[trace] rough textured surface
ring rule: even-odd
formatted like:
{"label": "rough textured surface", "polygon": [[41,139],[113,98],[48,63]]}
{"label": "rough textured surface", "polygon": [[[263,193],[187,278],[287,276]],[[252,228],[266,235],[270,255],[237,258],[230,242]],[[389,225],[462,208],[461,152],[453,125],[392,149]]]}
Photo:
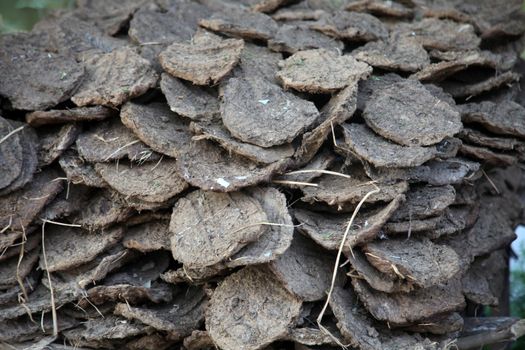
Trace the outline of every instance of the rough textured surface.
{"label": "rough textured surface", "polygon": [[413,187],[406,193],[406,202],[396,211],[392,217],[392,221],[398,221],[402,219],[421,219],[441,214],[447,207],[454,203],[456,196],[456,192],[453,186],[449,185],[433,187],[429,186],[419,187]]}
{"label": "rough textured surface", "polygon": [[427,147],[415,146],[405,146],[393,143],[375,133],[365,125],[352,123],[343,125],[343,129],[345,138],[345,143],[350,152],[378,167],[392,168],[409,167],[414,167],[419,166],[431,159],[435,158],[439,153],[436,146]]}
{"label": "rough textured surface", "polygon": [[346,275],[356,278],[361,278],[369,284],[372,289],[383,292],[388,293],[404,292],[405,293],[410,292],[414,287],[410,280],[405,280],[390,276],[390,274],[384,273],[375,268],[368,260],[363,252],[359,249],[354,249],[351,254],[346,253],[351,266],[350,272]]}
{"label": "rough textured surface", "polygon": [[295,155],[296,163],[301,166],[304,165],[314,158],[315,154],[321,147],[334,127],[341,124],[352,117],[356,109],[357,85],[352,85],[345,88],[331,98],[323,107],[320,114],[321,120],[320,124],[315,128],[302,136],[301,145]]}
{"label": "rough textured surface", "polygon": [[124,303],[116,304],[115,313],[130,319],[135,319],[158,330],[167,332],[172,340],[179,340],[189,335],[193,329],[196,329],[202,322],[207,304],[207,299],[202,289],[195,287],[186,288],[182,287],[175,294],[174,299],[169,304],[156,306],[142,307],[130,307]]}
{"label": "rough textured surface", "polygon": [[[479,68],[492,68],[496,70],[507,70],[512,67],[513,63],[512,62],[508,63],[506,61],[505,56],[494,54],[489,51],[479,51],[471,50],[467,51],[455,51],[449,52],[433,51],[433,55],[445,60],[431,64],[410,77],[423,81],[442,81],[448,77],[472,67]],[[447,57],[448,53],[452,53],[451,57]]]}
{"label": "rough textured surface", "polygon": [[421,289],[410,293],[397,293],[389,294],[373,290],[364,282],[359,279],[352,279],[352,284],[359,298],[373,317],[379,320],[400,325],[414,323],[427,318],[446,312],[455,311],[461,309],[465,306],[465,301],[461,291],[460,284],[458,280],[453,279],[443,284],[425,289]]}
{"label": "rough textured surface", "polygon": [[164,249],[165,250],[170,250],[170,238],[171,234],[169,231],[169,223],[164,221],[159,220],[136,225],[128,228],[122,243],[126,248],[135,249],[142,252],[146,252]]}
{"label": "rough textured surface", "polygon": [[380,20],[373,16],[365,13],[339,11],[332,14],[323,14],[316,22],[311,25],[312,28],[333,37],[351,41],[371,41],[381,39],[385,39],[388,35],[388,30]]}
{"label": "rough textured surface", "polygon": [[206,328],[215,344],[224,349],[261,349],[275,340],[286,335],[295,318],[300,314],[301,302],[283,287],[273,274],[263,267],[247,267],[230,275],[216,289],[210,301],[210,306],[206,313]]}
{"label": "rough textured surface", "polygon": [[146,105],[142,105],[130,102],[123,106],[121,110],[121,119],[123,124],[128,128],[143,142],[157,152],[176,158],[178,158],[181,149],[191,141],[186,122],[169,110],[166,105],[158,103],[153,103]]}
{"label": "rough textured surface", "polygon": [[[74,9],[53,11],[28,33],[2,35],[0,44],[0,122],[0,344],[13,348],[165,350],[172,349],[293,349],[438,350],[489,337],[520,322],[501,317],[480,318],[478,304],[505,311],[508,248],[524,215],[525,112],[521,106],[525,98],[517,81],[525,68],[520,59],[525,16],[518,11],[522,0],[127,0],[109,3],[103,0],[78,0]],[[58,336],[52,336],[55,309],[58,320]],[[327,296],[333,277],[335,290]]]}
{"label": "rough textured surface", "polygon": [[365,245],[363,249],[368,260],[375,268],[384,273],[403,279],[410,279],[410,282],[422,288],[428,288],[439,284],[445,282],[450,279],[460,271],[459,257],[453,249],[444,245],[437,245],[426,239],[420,240],[413,239],[408,242],[403,239],[390,239],[388,240],[372,242]]}
{"label": "rough textured surface", "polygon": [[226,194],[200,191],[195,191],[178,201],[174,207],[169,229],[173,234],[171,238],[171,245],[174,258],[188,267],[199,268],[210,266],[223,261],[241,249],[247,243],[257,240],[268,228],[260,223],[267,222],[267,217],[259,202],[255,199],[240,192]]}
{"label": "rough textured surface", "polygon": [[[318,244],[329,250],[338,250],[347,225],[352,215],[347,214],[332,215],[317,213],[302,209],[296,209],[293,213],[294,217],[301,225],[298,229],[307,235]],[[379,210],[366,212],[360,212],[356,217],[353,224],[348,233],[347,241],[345,243],[345,250],[351,250],[354,246],[374,239],[379,233],[384,225],[399,206],[404,197],[401,194],[390,203]]]}
{"label": "rough textured surface", "polygon": [[505,72],[489,78],[480,82],[469,84],[458,83],[450,80],[442,83],[443,89],[455,98],[463,98],[468,99],[491,91],[509,86],[519,81],[520,75],[513,72]]}
{"label": "rough textured surface", "polygon": [[247,190],[250,196],[257,200],[260,204],[266,215],[269,223],[271,223],[260,237],[254,242],[249,243],[232,256],[225,264],[231,268],[238,266],[264,263],[274,260],[288,250],[292,241],[294,234],[294,229],[292,219],[289,214],[285,196],[276,189],[263,187],[264,188],[252,188]]}
{"label": "rough textured surface", "polygon": [[32,180],[36,172],[38,165],[38,153],[39,143],[38,136],[34,130],[26,124],[21,122],[11,121],[10,123],[13,130],[11,132],[19,128],[22,128],[17,133],[22,151],[22,162],[20,172],[16,178],[6,187],[0,190],[0,196],[5,195],[20,189]]}
{"label": "rough textured surface", "polygon": [[166,98],[171,110],[180,115],[197,121],[213,119],[219,112],[219,101],[212,91],[204,88],[200,88],[186,83],[163,72],[160,84],[162,91]]}
{"label": "rough textured surface", "polygon": [[289,143],[297,136],[310,128],[319,119],[319,114],[313,102],[303,100],[288,92],[284,92],[280,87],[260,78],[244,79],[230,78],[222,88],[222,94],[221,112],[223,123],[233,136],[242,141],[264,147],[269,147]]}
{"label": "rough textured surface", "polygon": [[465,50],[477,48],[481,40],[475,33],[475,29],[471,24],[459,23],[449,20],[442,20],[434,18],[426,18],[419,21],[408,23],[399,24],[395,29],[399,34],[415,38],[418,41],[427,49],[448,50]]}
{"label": "rough textured surface", "polygon": [[427,146],[435,144],[441,141],[446,137],[451,137],[460,131],[462,127],[460,114],[447,103],[433,96],[422,84],[412,81],[406,81],[391,85],[372,95],[371,100],[366,106],[363,116],[367,124],[378,134],[399,144],[407,146]]}
{"label": "rough textured surface", "polygon": [[431,63],[427,53],[421,44],[416,39],[401,36],[399,37],[393,36],[387,41],[378,41],[368,43],[362,47],[352,51],[352,55],[359,60],[365,62],[374,67],[382,69],[395,71],[414,72],[418,71]]}
{"label": "rough textured surface", "polygon": [[274,36],[278,29],[277,23],[270,17],[264,14],[260,13],[244,11],[244,10],[233,7],[226,11],[216,13],[209,18],[201,20],[199,23],[202,27],[230,36],[242,38],[248,40],[268,40]]}
{"label": "rough textured surface", "polygon": [[5,34],[0,37],[0,64],[2,68],[0,72],[0,79],[2,83],[0,89],[0,94],[9,100],[13,108],[25,110],[38,110],[52,107],[68,99],[81,82],[84,76],[84,68],[71,57],[62,53],[53,53],[45,51],[45,37],[40,35],[28,33]]}
{"label": "rough textured surface", "polygon": [[[53,181],[61,174],[53,169],[49,168],[44,171],[36,175],[31,183],[23,189],[14,192],[2,197],[0,204],[0,227],[4,228],[8,226],[8,229],[0,235],[1,242],[4,235],[8,236],[10,232],[17,232],[21,235],[23,230],[27,228],[37,215],[47,203],[51,202],[56,195],[62,190],[64,184],[60,181]],[[33,200],[29,201],[25,198],[32,198]]]}
{"label": "rough textured surface", "polygon": [[14,257],[2,262],[0,269],[0,289],[6,289],[15,286],[20,279],[22,281],[30,274],[38,260],[38,248],[26,253],[19,264],[19,257]]}
{"label": "rough textured surface", "polygon": [[[0,167],[0,189],[4,188],[11,184],[21,173],[23,164],[23,152],[20,140],[19,135],[15,133],[0,144],[0,160],[1,158]],[[16,129],[10,122],[9,120],[5,119],[0,116],[0,135],[4,135],[4,137]]]}
{"label": "rough textured surface", "polygon": [[94,54],[86,58],[85,62],[86,68],[86,75],[76,93],[71,99],[77,106],[85,106],[95,104],[111,107],[118,107],[128,100],[143,94],[149,89],[156,85],[158,77],[147,60],[141,58],[134,50],[125,48],[105,54]]}
{"label": "rough textured surface", "polygon": [[113,111],[109,108],[101,106],[95,106],[93,107],[82,107],[60,110],[37,111],[26,114],[26,120],[29,125],[34,126],[39,126],[51,124],[57,124],[73,122],[92,121],[98,121],[103,120],[113,115]]}
{"label": "rough textured surface", "polygon": [[141,165],[125,164],[119,163],[118,165],[107,163],[102,163],[96,164],[95,168],[97,172],[108,184],[111,187],[123,195],[140,199],[149,202],[156,202],[161,203],[166,201],[188,188],[188,184],[176,174],[175,166],[176,161],[172,159],[164,159],[157,162],[148,162]]}
{"label": "rough textured surface", "polygon": [[281,26],[273,38],[268,41],[268,46],[271,50],[293,54],[299,51],[322,48],[330,50],[341,51],[344,45],[341,41],[329,37],[319,32],[313,30],[308,27],[307,24],[301,24],[294,26],[285,24]]}
{"label": "rough textured surface", "polygon": [[[303,236],[296,234],[293,239],[290,247],[279,257],[268,265],[270,269],[283,284],[286,289],[304,301],[315,301],[324,298],[331,282],[331,273],[333,269],[333,258],[331,254],[318,248],[314,242]],[[341,279],[337,282],[341,283]]]}
{"label": "rough textured surface", "polygon": [[356,84],[359,80],[367,77],[373,69],[365,63],[356,61],[352,56],[346,55],[342,56],[337,53],[323,49],[316,50],[307,50],[296,53],[280,63],[281,70],[277,73],[277,77],[282,83],[285,89],[291,88],[300,91],[312,93],[331,93]]}
{"label": "rough textured surface", "polygon": [[193,137],[193,139],[203,139],[216,142],[223,148],[231,153],[237,154],[259,164],[270,164],[293,156],[295,151],[293,145],[289,144],[285,144],[277,146],[264,148],[253,144],[245,143],[234,138],[226,128],[218,120],[210,123],[190,123],[190,130],[198,135]]}
{"label": "rough textured surface", "polygon": [[334,291],[330,300],[330,306],[337,320],[337,326],[346,340],[345,344],[349,343],[352,346],[367,350],[373,350],[382,348],[378,332],[374,327],[372,321],[364,308],[358,304],[358,300],[351,289],[344,289],[338,286]]}
{"label": "rough textured surface", "polygon": [[367,202],[371,203],[389,201],[406,192],[408,185],[406,182],[401,182],[389,184],[378,184],[374,185],[359,166],[352,168],[347,177],[328,175],[323,175],[318,182],[319,187],[304,187],[302,190],[304,194],[302,200],[306,202],[313,203],[321,201],[330,205],[341,206],[345,203],[356,204],[369,192],[379,187],[379,192],[373,194],[368,197]]}
{"label": "rough textured surface", "polygon": [[112,119],[99,124],[92,128],[83,132],[77,139],[76,144],[79,155],[85,160],[92,162],[106,162],[119,159],[126,158],[137,161],[143,159],[150,159],[153,155],[151,150],[144,144],[117,119]]}
{"label": "rough textured surface", "polygon": [[232,39],[225,39],[217,42],[205,42],[190,44],[174,43],[167,47],[159,56],[159,60],[162,66],[167,72],[176,77],[190,81],[195,84],[202,85],[215,84],[231,71],[238,62],[244,45],[242,40]]}
{"label": "rough textured surface", "polygon": [[461,111],[462,121],[466,123],[472,123],[479,124],[488,130],[496,134],[509,135],[525,138],[525,120],[523,117],[525,111],[524,107],[512,101],[508,101],[500,103],[496,103],[488,101],[484,101],[479,103],[473,103],[462,105]]}
{"label": "rough textured surface", "polygon": [[76,140],[81,131],[81,127],[79,125],[71,123],[72,124],[66,124],[59,128],[53,128],[40,133],[40,147],[38,151],[38,167],[41,168],[52,163],[62,155]]}
{"label": "rough textured surface", "polygon": [[193,141],[185,145],[185,148],[178,158],[177,167],[180,176],[184,178],[190,184],[205,190],[228,192],[234,191],[249,186],[268,181],[274,174],[282,169],[288,161],[284,160],[266,166],[258,165],[242,157],[232,154],[220,149],[209,141],[202,140],[200,141]]}
{"label": "rough textured surface", "polygon": [[[119,227],[100,232],[88,232],[79,228],[71,227],[64,227],[56,225],[46,227],[45,237],[47,264],[48,271],[55,271],[66,270],[78,266],[91,260],[99,254],[114,245],[122,238],[124,233],[123,229]],[[41,267],[45,268],[43,260],[41,258]]]}

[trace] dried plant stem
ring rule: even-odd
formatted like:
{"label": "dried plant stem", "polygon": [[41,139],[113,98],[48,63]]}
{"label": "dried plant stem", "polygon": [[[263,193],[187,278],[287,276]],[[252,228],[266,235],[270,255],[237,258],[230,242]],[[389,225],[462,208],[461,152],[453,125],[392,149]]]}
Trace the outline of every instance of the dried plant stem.
{"label": "dried plant stem", "polygon": [[22,130],[25,126],[26,125],[24,125],[17,128],[10,132],[6,135],[0,139],[0,144],[1,144],[5,141],[10,137],[16,133]]}
{"label": "dried plant stem", "polygon": [[343,344],[327,329],[321,324],[322,320],[330,301],[335,285],[336,280],[341,257],[349,231],[353,224],[353,222],[359,211],[362,206],[370,196],[379,192],[381,190],[375,185],[375,189],[368,192],[361,200],[356,207],[347,225],[337,253],[336,260],[334,266],[330,288],[328,292],[326,301],[316,321],[319,328],[328,335],[339,345],[345,349],[348,347]]}
{"label": "dried plant stem", "polygon": [[42,250],[45,270],[46,270],[49,287],[51,300],[51,306],[53,326],[53,336],[58,336],[58,327],[56,307],[55,303],[54,292],[51,277],[49,272],[47,259],[45,247],[45,226],[46,220],[42,224]]}

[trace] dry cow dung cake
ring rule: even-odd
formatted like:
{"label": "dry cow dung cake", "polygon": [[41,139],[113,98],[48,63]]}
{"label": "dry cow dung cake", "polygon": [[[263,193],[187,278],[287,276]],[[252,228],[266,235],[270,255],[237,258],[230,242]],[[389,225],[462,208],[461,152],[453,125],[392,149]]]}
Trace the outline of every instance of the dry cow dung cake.
{"label": "dry cow dung cake", "polygon": [[173,234],[171,238],[172,251],[175,259],[190,267],[196,268],[210,266],[223,261],[241,249],[247,243],[257,240],[267,229],[264,223],[268,221],[266,214],[257,200],[241,192],[225,193],[216,193],[200,191],[195,191],[178,201],[174,208],[170,224],[170,230]]}
{"label": "dry cow dung cake", "polygon": [[143,158],[149,159],[154,155],[149,147],[143,143],[117,119],[111,119],[95,126],[95,127],[80,134],[76,142],[76,147],[81,158],[90,162],[106,162],[124,158],[131,160],[139,160]]}
{"label": "dry cow dung cake", "polygon": [[148,62],[131,49],[126,48],[103,54],[94,54],[87,57],[85,61],[86,67],[86,75],[74,96],[70,99],[78,106],[85,106],[95,104],[111,107],[118,107],[128,100],[141,95],[157,84],[158,77]]}
{"label": "dry cow dung cake", "polygon": [[430,59],[426,51],[420,43],[413,38],[400,36],[395,38],[395,36],[386,41],[376,41],[368,43],[361,48],[356,49],[352,53],[356,59],[365,62],[374,67],[387,70],[395,71],[416,72],[422,69],[426,66],[430,64]]}
{"label": "dry cow dung cake", "polygon": [[217,83],[232,70],[239,60],[244,44],[242,40],[234,39],[226,39],[216,42],[200,42],[192,44],[178,43],[174,43],[169,46],[159,55],[159,59],[162,66],[168,73],[174,76],[191,82],[198,85],[208,85]]}
{"label": "dry cow dung cake", "polygon": [[231,36],[249,40],[262,40],[266,41],[274,36],[278,29],[278,25],[272,18],[265,14],[261,13],[247,11],[234,7],[224,11],[215,13],[210,17],[198,22],[203,27],[210,30]]}
{"label": "dry cow dung cake", "polygon": [[0,71],[2,83],[0,89],[0,95],[8,99],[13,108],[25,110],[39,110],[49,108],[70,98],[84,79],[84,67],[72,57],[62,53],[50,52],[45,49],[45,43],[46,37],[41,35],[28,33],[4,34],[0,39],[1,54],[0,59],[2,69]]}
{"label": "dry cow dung cake", "polygon": [[210,305],[206,313],[206,328],[215,344],[224,349],[261,349],[275,340],[286,335],[295,318],[299,316],[301,307],[301,301],[288,291],[284,287],[269,270],[263,267],[246,267],[238,272],[234,273],[225,279],[214,292],[210,301]]}
{"label": "dry cow dung cake", "polygon": [[[437,1],[327,0],[127,0],[109,3],[102,0],[78,0],[74,9],[56,11],[39,21],[27,32],[0,35],[0,345],[11,349],[82,349],[293,350],[350,348],[369,350],[479,348],[504,344],[523,335],[521,320],[504,316],[508,291],[509,245],[516,237],[515,228],[524,223],[525,173],[525,111],[518,81],[524,69],[519,60],[525,28],[520,0],[441,0]],[[478,311],[491,309],[491,318]]]}
{"label": "dry cow dung cake", "polygon": [[180,115],[196,121],[207,120],[211,120],[219,114],[219,103],[218,98],[214,95],[212,91],[189,84],[167,74],[163,72],[160,84],[162,91],[166,98],[171,110]]}
{"label": "dry cow dung cake", "polygon": [[99,175],[115,190],[125,196],[133,197],[148,202],[165,202],[187,188],[188,184],[177,175],[175,167],[176,160],[171,159],[167,159],[156,162],[148,162],[141,165],[125,164],[119,163],[118,165],[109,163],[100,163],[96,164],[95,168]]}
{"label": "dry cow dung cake", "polygon": [[221,95],[221,113],[223,123],[233,136],[242,141],[264,147],[269,147],[291,142],[294,138],[308,129],[318,120],[319,114],[313,102],[302,100],[291,93],[283,91],[280,87],[260,78],[250,79],[243,79],[231,78],[223,86]]}
{"label": "dry cow dung cake", "polygon": [[435,144],[447,137],[453,136],[460,131],[462,127],[460,114],[446,102],[435,97],[419,83],[411,81],[394,84],[372,95],[371,100],[367,105],[363,113],[366,123],[378,134],[399,144],[407,146],[427,146]]}
{"label": "dry cow dung cake", "polygon": [[386,38],[388,35],[388,31],[385,25],[378,19],[370,14],[365,13],[353,12],[339,11],[335,13],[327,13],[322,15],[319,19],[310,26],[312,28],[330,36],[341,39],[360,42],[361,41],[372,41]]}
{"label": "dry cow dung cake", "polygon": [[284,159],[290,158],[294,155],[295,150],[292,144],[283,144],[278,146],[268,147],[263,147],[249,143],[245,143],[233,137],[223,124],[216,121],[208,123],[190,123],[190,130],[195,133],[194,140],[201,140],[201,139],[213,141],[217,143],[223,148],[228,151],[239,155],[259,164],[269,164],[281,161]]}
{"label": "dry cow dung cake", "polygon": [[351,56],[347,55],[341,55],[336,52],[322,49],[300,51],[296,53],[280,63],[281,70],[277,73],[277,77],[282,83],[285,89],[291,88],[300,91],[312,93],[332,93],[342,89],[348,86],[355,85],[359,80],[367,77],[373,69],[364,62],[360,62]]}

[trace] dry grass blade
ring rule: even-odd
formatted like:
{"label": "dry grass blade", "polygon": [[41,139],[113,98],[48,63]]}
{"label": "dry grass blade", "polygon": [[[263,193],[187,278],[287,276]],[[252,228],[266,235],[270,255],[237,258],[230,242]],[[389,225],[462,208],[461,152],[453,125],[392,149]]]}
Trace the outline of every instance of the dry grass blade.
{"label": "dry grass blade", "polygon": [[17,128],[10,132],[6,135],[0,139],[0,144],[1,144],[7,140],[8,138],[25,128],[25,125],[24,125]]}
{"label": "dry grass blade", "polygon": [[310,173],[318,173],[331,175],[338,176],[346,178],[352,178],[349,175],[333,171],[318,169],[305,169],[301,170],[298,170],[289,172],[284,175],[292,175]]}
{"label": "dry grass blade", "polygon": [[54,337],[58,336],[58,327],[56,307],[55,303],[54,292],[51,278],[50,273],[48,269],[48,265],[45,247],[45,226],[46,220],[42,224],[42,251],[44,263],[44,266],[46,270],[50,293],[51,301],[51,306],[53,326],[53,335]]}
{"label": "dry grass blade", "polygon": [[82,226],[79,224],[72,224],[59,222],[46,219],[42,218],[40,218],[44,224],[47,223],[53,224],[55,225],[71,227],[81,228]]}
{"label": "dry grass blade", "polygon": [[140,140],[135,140],[133,141],[128,143],[118,148],[113,152],[105,158],[105,161],[107,161],[113,156],[122,150],[128,147],[140,142]]}
{"label": "dry grass blade", "polygon": [[274,180],[271,182],[277,184],[290,185],[305,186],[318,187],[319,185],[315,183],[301,182],[296,181],[278,180]]}
{"label": "dry grass blade", "polygon": [[319,328],[328,335],[340,346],[345,349],[348,347],[343,344],[327,329],[321,324],[324,315],[328,306],[334,289],[341,257],[347,237],[352,226],[355,218],[360,210],[362,206],[370,196],[379,192],[381,189],[374,184],[375,188],[367,193],[361,200],[358,204],[353,212],[351,217],[347,225],[337,253],[336,260],[334,266],[330,288],[327,297],[326,301],[316,321]]}

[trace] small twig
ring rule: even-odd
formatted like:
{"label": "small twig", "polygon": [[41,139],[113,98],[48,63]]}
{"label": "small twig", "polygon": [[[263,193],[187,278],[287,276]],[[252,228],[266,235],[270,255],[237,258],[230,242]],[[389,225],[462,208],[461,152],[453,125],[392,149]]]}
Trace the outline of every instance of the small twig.
{"label": "small twig", "polygon": [[354,219],[362,206],[370,196],[380,191],[380,188],[374,184],[375,188],[367,193],[361,200],[356,207],[347,225],[340,244],[336,258],[333,271],[331,284],[328,293],[326,301],[317,319],[317,323],[318,327],[333,339],[337,344],[346,349],[347,347],[340,342],[329,330],[322,326],[321,322],[324,315],[329,304],[335,285],[341,257],[345,244],[348,235],[353,224]]}
{"label": "small twig", "polygon": [[256,222],[239,228],[230,233],[231,234],[233,234],[250,227],[258,226],[262,225],[269,226],[291,227],[294,228],[302,226],[302,224],[298,225],[293,225],[276,223],[264,222]]}
{"label": "small twig", "polygon": [[482,171],[483,174],[494,189],[498,195],[499,193],[500,195],[500,192],[496,185],[495,184],[492,180],[487,174],[483,168]]}
{"label": "small twig", "polygon": [[6,135],[0,139],[0,144],[1,144],[5,141],[11,136],[25,128],[25,125],[24,125],[17,128],[10,132]]}
{"label": "small twig", "polygon": [[53,336],[57,337],[58,333],[58,328],[57,315],[53,287],[50,272],[49,273],[47,258],[45,248],[45,226],[46,220],[42,224],[42,249],[44,264],[45,269],[47,273],[47,278],[48,280],[51,299],[51,307],[53,323]]}
{"label": "small twig", "polygon": [[338,176],[346,178],[351,178],[351,176],[349,175],[333,171],[318,169],[304,169],[302,170],[298,170],[289,172],[284,174],[285,175],[291,175],[309,173],[320,173],[325,174]]}
{"label": "small twig", "polygon": [[81,228],[82,226],[79,224],[71,224],[54,221],[42,218],[39,219],[42,220],[43,223],[48,223],[62,226],[73,227]]}
{"label": "small twig", "polygon": [[105,161],[107,161],[113,156],[122,150],[130,146],[140,142],[141,141],[137,139],[122,146],[118,148],[113,152],[105,158]]}
{"label": "small twig", "polygon": [[7,226],[5,227],[1,230],[0,229],[0,234],[1,234],[5,232],[10,228],[12,224],[12,220],[13,216],[11,214],[9,220],[9,221]]}
{"label": "small twig", "polygon": [[276,184],[290,185],[307,186],[314,187],[318,187],[319,185],[315,183],[301,182],[296,181],[278,180],[273,180],[272,182]]}
{"label": "small twig", "polygon": [[27,240],[27,239],[24,227],[22,225],[23,233],[21,247],[17,264],[16,273],[16,278],[22,292],[25,300],[28,300],[28,295],[22,279],[20,275],[20,266],[22,262],[24,256],[25,244]]}

